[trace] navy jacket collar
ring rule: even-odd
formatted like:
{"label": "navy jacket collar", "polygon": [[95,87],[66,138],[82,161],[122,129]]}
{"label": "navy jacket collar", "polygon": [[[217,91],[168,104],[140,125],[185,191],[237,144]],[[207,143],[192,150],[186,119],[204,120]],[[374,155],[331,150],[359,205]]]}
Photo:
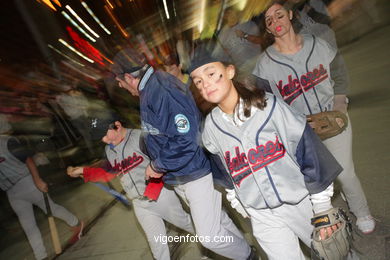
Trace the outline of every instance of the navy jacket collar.
{"label": "navy jacket collar", "polygon": [[154,68],[151,66],[149,66],[149,67],[146,71],[143,77],[142,77],[140,82],[138,86],[138,90],[141,91],[143,90],[146,85],[146,84],[151,76],[154,72]]}

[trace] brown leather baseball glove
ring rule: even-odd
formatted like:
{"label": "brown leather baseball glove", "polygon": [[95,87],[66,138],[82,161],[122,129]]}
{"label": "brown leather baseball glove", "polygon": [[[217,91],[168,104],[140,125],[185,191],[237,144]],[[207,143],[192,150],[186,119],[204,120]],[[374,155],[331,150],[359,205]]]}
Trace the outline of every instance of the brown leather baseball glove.
{"label": "brown leather baseball glove", "polygon": [[307,116],[307,120],[309,124],[320,138],[322,140],[328,139],[341,133],[347,128],[348,124],[348,120],[347,115],[339,111],[325,111],[327,112],[322,112],[315,114]]}

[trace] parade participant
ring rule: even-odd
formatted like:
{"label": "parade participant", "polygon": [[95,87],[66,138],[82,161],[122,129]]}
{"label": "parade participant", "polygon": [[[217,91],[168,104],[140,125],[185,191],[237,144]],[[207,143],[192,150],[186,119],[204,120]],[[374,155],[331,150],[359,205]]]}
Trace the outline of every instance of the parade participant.
{"label": "parade participant", "polygon": [[[192,98],[182,91],[183,83],[170,74],[160,71],[155,71],[153,67],[145,64],[145,59],[132,49],[125,49],[118,53],[114,59],[114,65],[112,70],[115,74],[120,87],[125,88],[134,96],[140,96],[140,108],[143,131],[146,132],[146,145],[151,161],[146,170],[146,178],[155,177],[162,177],[165,183],[170,184],[189,206],[196,233],[199,237],[210,238],[201,241],[202,245],[220,255],[233,259],[253,259],[255,254],[231,220],[222,209],[221,194],[214,189],[209,162],[200,144],[200,114]],[[220,237],[230,237],[233,239],[228,242]]]}
{"label": "parade participant", "polygon": [[[341,185],[351,211],[356,215],[358,228],[365,234],[371,233],[375,227],[375,221],[371,215],[363,189],[355,172],[352,154],[352,128],[347,112],[347,104],[345,95],[339,95],[334,93],[331,63],[338,51],[333,48],[325,41],[312,35],[304,35],[296,34],[291,26],[292,12],[285,9],[283,5],[284,1],[274,2],[265,12],[265,23],[268,32],[274,36],[274,43],[263,52],[253,73],[257,77],[268,82],[267,90],[282,99],[298,113],[306,115],[310,122],[317,114],[329,111],[343,113],[336,119],[340,127],[346,126],[345,130],[338,134],[322,141],[344,169],[338,178]],[[314,121],[310,125],[315,129],[319,129]],[[340,121],[343,115],[345,120]]]}
{"label": "parade participant", "polygon": [[[334,49],[338,49],[335,33],[330,27],[330,18],[325,4],[320,0],[312,0],[308,1],[304,0],[289,0],[289,3],[293,4],[292,9],[295,10],[293,14],[298,20],[301,26],[298,34],[311,34],[324,40]],[[334,82],[333,88],[335,96],[342,100],[347,98],[350,82],[349,75],[344,59],[338,50],[330,65],[330,73]]]}
{"label": "parade participant", "polygon": [[[326,216],[334,211],[330,199],[333,194],[333,180],[342,170],[334,158],[324,146],[306,122],[306,118],[293,112],[289,106],[271,94],[265,94],[264,90],[232,80],[235,75],[235,67],[211,56],[204,50],[194,57],[189,71],[194,83],[206,101],[219,105],[207,116],[202,138],[204,146],[212,153],[218,155],[225,163],[227,174],[234,184],[234,190],[227,190],[227,197],[233,207],[245,217],[249,215],[255,237],[270,259],[305,259],[299,245],[298,237],[310,248],[312,229],[311,220],[314,212],[317,216]],[[325,240],[334,232],[338,232],[338,226],[333,223],[328,227],[319,229],[321,239]]]}
{"label": "parade participant", "polygon": [[[44,259],[48,257],[41,233],[37,225],[34,214],[33,205],[37,206],[47,214],[43,193],[47,193],[49,189],[47,183],[40,177],[39,172],[32,158],[34,152],[28,148],[26,143],[19,140],[15,137],[9,135],[12,131],[11,125],[8,122],[6,116],[0,114],[0,188],[6,192],[9,201],[12,208],[16,214],[22,227],[33,250],[34,255],[37,260]],[[67,243],[74,243],[82,236],[83,222],[78,220],[78,218],[62,206],[57,204],[48,195],[48,199],[53,216],[66,222],[71,228],[72,232],[72,236]]]}
{"label": "parade participant", "polygon": [[[105,152],[108,162],[107,166],[102,168],[86,167],[68,167],[68,175],[72,177],[83,177],[84,182],[106,182],[119,175],[121,184],[126,193],[127,197],[132,200],[134,211],[137,219],[145,233],[154,258],[160,260],[170,259],[169,247],[167,243],[162,243],[155,238],[161,236],[166,236],[166,229],[164,220],[194,235],[194,229],[191,220],[190,215],[184,211],[179,200],[174,191],[163,187],[163,182],[156,182],[157,188],[157,193],[151,194],[148,190],[148,185],[145,184],[145,169],[149,165],[150,161],[148,157],[140,147],[143,143],[140,130],[125,128],[120,121],[113,119],[109,119],[93,118],[90,122],[91,137],[95,140],[100,140],[106,144]],[[155,182],[150,182],[151,186]]]}
{"label": "parade participant", "polygon": [[239,21],[240,17],[239,11],[233,7],[228,7],[224,13],[224,26],[218,34],[217,36],[218,42],[217,48],[214,50],[214,54],[222,57],[225,55],[229,56],[234,64],[240,72],[240,74],[244,77],[251,74],[258,58],[262,52],[261,45],[262,39],[260,36],[260,31],[257,25],[253,21],[241,22]]}

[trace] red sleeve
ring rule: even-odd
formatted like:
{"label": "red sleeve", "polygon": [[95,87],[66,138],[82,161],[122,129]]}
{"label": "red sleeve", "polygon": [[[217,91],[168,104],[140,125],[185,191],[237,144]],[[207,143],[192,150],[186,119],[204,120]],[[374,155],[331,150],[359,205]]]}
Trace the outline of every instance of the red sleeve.
{"label": "red sleeve", "polygon": [[152,200],[157,201],[157,200],[164,185],[162,178],[150,178],[149,182],[146,187],[143,195],[149,199],[150,200]]}
{"label": "red sleeve", "polygon": [[117,176],[117,174],[109,173],[104,170],[105,169],[99,168],[84,167],[83,171],[84,181],[85,182],[107,182],[111,180],[115,177]]}

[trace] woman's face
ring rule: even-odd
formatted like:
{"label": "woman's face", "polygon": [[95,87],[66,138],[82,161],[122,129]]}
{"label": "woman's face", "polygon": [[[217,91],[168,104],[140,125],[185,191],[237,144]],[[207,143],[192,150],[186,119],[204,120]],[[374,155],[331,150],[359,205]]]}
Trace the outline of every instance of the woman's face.
{"label": "woman's face", "polygon": [[280,37],[284,35],[289,32],[292,27],[291,22],[292,17],[292,13],[291,11],[287,11],[282,5],[278,4],[274,4],[266,11],[265,16],[265,21],[266,27],[268,32],[273,34],[276,37]]}
{"label": "woman's face", "polygon": [[211,103],[218,104],[222,103],[228,96],[232,88],[234,88],[231,80],[234,76],[234,66],[230,65],[226,67],[220,62],[212,62],[204,65],[198,68],[191,73],[191,76],[196,87],[199,91],[203,98],[207,101]]}

